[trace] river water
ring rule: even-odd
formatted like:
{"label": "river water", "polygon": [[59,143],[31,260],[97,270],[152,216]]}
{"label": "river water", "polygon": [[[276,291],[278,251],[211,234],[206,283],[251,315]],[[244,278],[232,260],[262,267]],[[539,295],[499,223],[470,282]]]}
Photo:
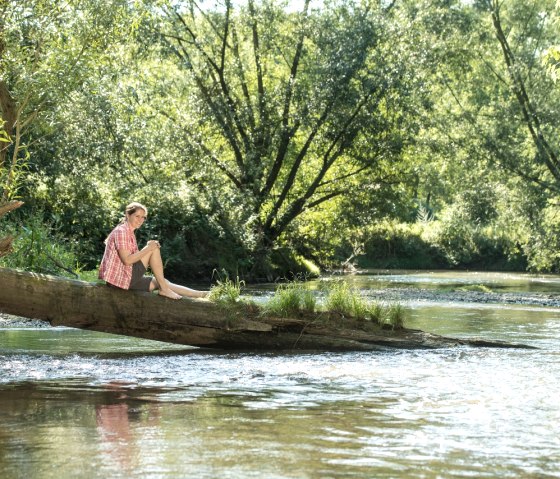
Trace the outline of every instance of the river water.
{"label": "river water", "polygon": [[[540,349],[478,349],[465,347],[437,350],[342,353],[223,353],[65,328],[42,327],[8,318],[0,319],[0,478],[185,478],[560,478],[560,308],[428,300],[417,301],[411,294],[405,302],[409,326],[456,337],[477,337],[526,343]],[[380,273],[346,277],[365,293],[386,287],[425,291],[472,283],[483,284],[497,290],[560,294],[560,277],[537,278],[526,275],[463,273]],[[258,296],[266,293],[260,286],[251,290]]]}

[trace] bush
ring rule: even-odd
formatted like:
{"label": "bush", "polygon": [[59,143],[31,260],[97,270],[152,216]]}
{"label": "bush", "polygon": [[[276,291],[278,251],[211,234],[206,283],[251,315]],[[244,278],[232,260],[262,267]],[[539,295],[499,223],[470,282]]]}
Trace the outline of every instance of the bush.
{"label": "bush", "polygon": [[358,266],[362,268],[415,269],[440,269],[457,268],[491,270],[525,270],[526,262],[512,235],[508,235],[500,225],[490,223],[484,226],[470,222],[469,217],[458,205],[446,211],[439,220],[411,223],[400,223],[385,221],[367,229],[365,235],[364,254],[357,259]]}
{"label": "bush", "polygon": [[24,225],[17,223],[8,223],[4,224],[5,232],[15,236],[12,253],[0,259],[0,265],[6,267],[56,275],[78,277],[77,269],[79,269],[77,257],[71,245],[59,234],[51,229],[50,225],[43,222],[43,215],[37,214],[25,220]]}
{"label": "bush", "polygon": [[424,227],[419,224],[410,224],[385,221],[367,229],[364,235],[367,238],[364,243],[364,254],[356,259],[359,267],[366,268],[411,269],[432,269],[444,267],[447,263],[440,249],[423,238],[422,234]]}

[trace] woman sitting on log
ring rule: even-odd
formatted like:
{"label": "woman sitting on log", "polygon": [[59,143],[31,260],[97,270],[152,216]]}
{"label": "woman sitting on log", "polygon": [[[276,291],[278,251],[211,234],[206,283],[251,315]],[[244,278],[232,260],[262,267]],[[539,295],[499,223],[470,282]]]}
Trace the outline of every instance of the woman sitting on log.
{"label": "woman sitting on log", "polygon": [[[180,299],[184,296],[195,297],[205,297],[209,293],[174,284],[165,279],[164,274],[159,242],[155,240],[149,240],[144,248],[139,251],[134,231],[142,225],[147,217],[147,207],[135,202],[127,205],[124,219],[114,228],[105,241],[106,247],[99,271],[99,278],[103,280],[109,285],[128,290],[150,291],[157,290],[159,295],[173,299]],[[144,276],[148,265],[155,277]]]}

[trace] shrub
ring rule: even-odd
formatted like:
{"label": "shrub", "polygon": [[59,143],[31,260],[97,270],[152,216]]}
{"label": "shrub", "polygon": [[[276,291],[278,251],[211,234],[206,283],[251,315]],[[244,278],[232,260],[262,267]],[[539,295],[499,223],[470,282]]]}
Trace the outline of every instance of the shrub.
{"label": "shrub", "polygon": [[52,231],[50,225],[44,222],[41,214],[37,214],[25,220],[25,225],[13,223],[5,224],[5,231],[15,236],[12,253],[0,259],[0,265],[6,267],[56,275],[78,277],[77,270],[79,269],[77,258],[71,245],[59,234]]}

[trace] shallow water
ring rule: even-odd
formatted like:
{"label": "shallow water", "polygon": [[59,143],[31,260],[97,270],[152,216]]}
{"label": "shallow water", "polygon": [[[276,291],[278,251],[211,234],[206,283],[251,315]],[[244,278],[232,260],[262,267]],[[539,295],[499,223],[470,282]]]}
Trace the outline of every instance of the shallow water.
{"label": "shallow water", "polygon": [[[560,309],[502,305],[409,303],[409,326],[445,335],[514,341],[539,346],[539,350],[454,348],[435,351],[401,351],[357,353],[273,354],[222,353],[64,328],[0,328],[0,478],[132,477],[175,478],[447,478],[451,477],[560,478]],[[414,274],[400,273],[401,283],[392,277],[380,280],[409,286],[417,282]],[[364,288],[380,279],[366,275],[350,278]],[[433,284],[454,282],[448,273],[433,273]],[[513,290],[511,276],[503,275],[503,283]],[[536,287],[521,283],[519,289]]]}

